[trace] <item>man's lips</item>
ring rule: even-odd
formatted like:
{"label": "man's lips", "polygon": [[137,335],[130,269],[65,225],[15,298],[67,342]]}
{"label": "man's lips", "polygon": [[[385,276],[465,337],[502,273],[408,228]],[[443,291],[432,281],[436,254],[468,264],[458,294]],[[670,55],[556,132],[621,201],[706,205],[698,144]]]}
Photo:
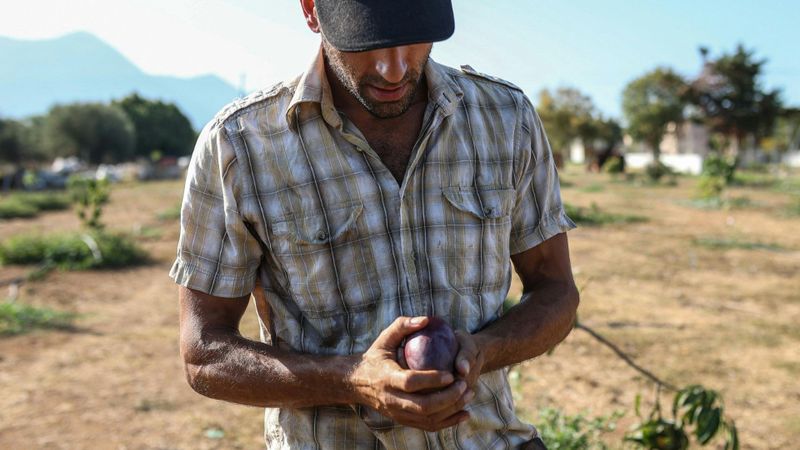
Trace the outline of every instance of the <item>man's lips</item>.
{"label": "man's lips", "polygon": [[368,91],[372,94],[375,99],[384,102],[388,102],[397,101],[403,98],[408,88],[408,83],[406,83],[397,87],[389,88],[383,88],[372,85],[367,86]]}

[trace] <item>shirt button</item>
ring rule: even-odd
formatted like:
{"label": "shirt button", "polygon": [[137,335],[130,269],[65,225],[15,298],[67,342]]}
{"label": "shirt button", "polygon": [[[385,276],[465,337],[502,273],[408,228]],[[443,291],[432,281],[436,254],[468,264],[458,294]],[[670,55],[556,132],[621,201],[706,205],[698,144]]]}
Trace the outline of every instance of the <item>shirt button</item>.
{"label": "shirt button", "polygon": [[327,233],[324,231],[319,231],[316,236],[317,240],[322,241],[326,239],[327,237]]}
{"label": "shirt button", "polygon": [[494,215],[495,209],[491,207],[485,207],[484,210],[485,215],[490,216]]}

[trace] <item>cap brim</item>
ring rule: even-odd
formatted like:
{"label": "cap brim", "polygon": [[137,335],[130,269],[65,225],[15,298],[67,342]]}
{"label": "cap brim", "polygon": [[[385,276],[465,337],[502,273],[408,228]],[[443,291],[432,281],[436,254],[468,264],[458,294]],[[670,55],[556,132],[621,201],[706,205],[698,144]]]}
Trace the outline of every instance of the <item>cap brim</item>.
{"label": "cap brim", "polygon": [[451,0],[406,0],[402,1],[360,0],[317,0],[316,5],[317,13],[324,38],[339,51],[356,52],[413,44],[444,41],[453,35],[455,27]]}

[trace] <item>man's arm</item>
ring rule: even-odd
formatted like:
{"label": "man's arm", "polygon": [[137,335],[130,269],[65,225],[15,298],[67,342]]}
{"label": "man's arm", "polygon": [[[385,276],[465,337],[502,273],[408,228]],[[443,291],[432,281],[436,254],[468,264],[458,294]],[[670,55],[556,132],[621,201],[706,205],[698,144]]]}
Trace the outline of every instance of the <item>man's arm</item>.
{"label": "man's arm", "polygon": [[[432,431],[451,426],[469,417],[462,407],[470,400],[470,392],[464,382],[453,382],[453,375],[445,372],[402,370],[395,360],[396,348],[405,336],[424,327],[428,319],[399,318],[381,334],[367,352],[358,355],[340,356],[323,356],[295,353],[244,338],[239,332],[239,322],[247,306],[249,297],[231,298],[216,297],[180,286],[180,341],[188,382],[197,393],[213,398],[242,404],[265,407],[296,408],[337,404],[362,404],[372,407],[401,424]],[[419,394],[427,389],[439,389],[435,394]]]}
{"label": "man's arm", "polygon": [[472,387],[480,374],[491,371],[530,359],[546,352],[564,339],[572,329],[579,301],[579,295],[573,279],[569,256],[567,233],[561,233],[530,249],[511,257],[514,266],[523,284],[523,294],[520,302],[488,327],[472,335],[457,333],[462,347],[457,360],[457,366],[460,374]]}

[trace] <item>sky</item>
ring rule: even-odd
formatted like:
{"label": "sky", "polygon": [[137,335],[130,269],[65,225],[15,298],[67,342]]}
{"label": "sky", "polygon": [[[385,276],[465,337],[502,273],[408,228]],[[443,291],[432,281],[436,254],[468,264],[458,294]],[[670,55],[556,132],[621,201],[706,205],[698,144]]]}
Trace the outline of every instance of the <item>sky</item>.
{"label": "sky", "polygon": [[[763,83],[766,88],[781,88],[785,103],[800,107],[800,23],[800,2],[785,0],[663,0],[568,0],[454,0],[456,32],[450,40],[434,45],[433,59],[453,67],[468,64],[482,72],[503,78],[520,86],[535,101],[541,88],[574,87],[591,96],[601,112],[617,119],[621,114],[621,92],[629,81],[658,66],[668,66],[688,77],[696,75],[701,63],[698,46],[709,47],[712,56],[733,51],[739,42],[756,51],[758,59],[767,59]],[[248,91],[266,87],[278,81],[296,76],[306,68],[319,46],[319,37],[307,29],[297,0],[33,0],[0,0],[0,36],[24,39],[54,38],[73,31],[89,31],[113,46],[148,74],[183,76],[214,74]]]}

